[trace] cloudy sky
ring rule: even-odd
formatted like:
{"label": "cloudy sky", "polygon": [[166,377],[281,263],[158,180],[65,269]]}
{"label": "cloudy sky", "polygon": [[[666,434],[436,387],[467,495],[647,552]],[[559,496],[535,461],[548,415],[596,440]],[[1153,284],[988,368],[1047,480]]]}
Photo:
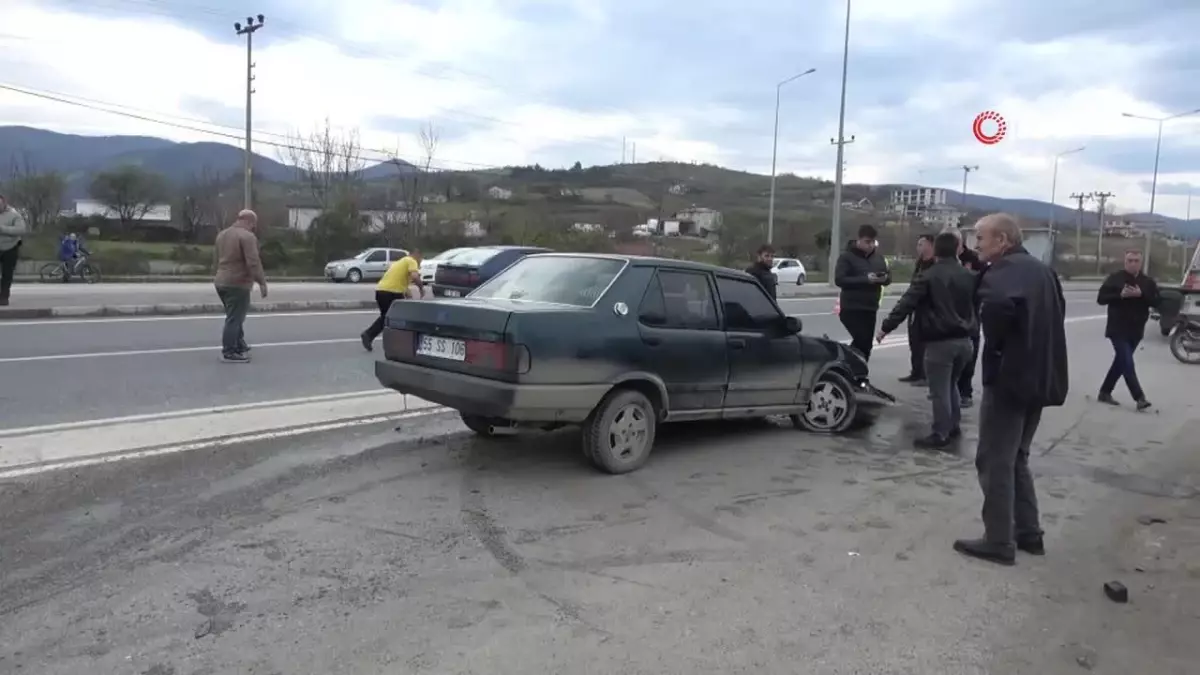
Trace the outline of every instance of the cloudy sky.
{"label": "cloudy sky", "polygon": [[[431,121],[442,137],[434,164],[450,169],[535,162],[550,166],[617,162],[625,137],[639,159],[707,162],[769,173],[776,82],[812,67],[817,71],[782,88],[779,171],[832,177],[845,13],[844,1],[720,0],[304,0],[5,0],[0,36],[0,83],[117,104],[127,111],[235,136],[243,122],[245,43],[232,29],[250,7],[266,16],[266,27],[255,34],[255,134],[264,143],[329,120],[337,129],[357,129],[374,159],[393,149],[411,157],[420,124]],[[1060,204],[1072,191],[1110,191],[1122,211],[1148,210],[1157,123],[1122,117],[1122,112],[1158,118],[1200,108],[1200,46],[1194,46],[1200,6],[1196,0],[909,0],[855,0],[852,19],[846,125],[848,182],[916,182],[958,189],[964,164],[981,166],[970,178],[970,192],[1048,200],[1054,154],[1085,145],[1087,150],[1063,159],[1057,185]],[[0,91],[0,122],[92,134],[140,134],[187,140],[224,138]],[[1196,217],[1200,219],[1200,114],[1164,124],[1157,212],[1183,218],[1189,185],[1197,186]],[[988,147],[973,140],[972,121],[983,110],[997,110],[1007,121],[1007,137]]]}

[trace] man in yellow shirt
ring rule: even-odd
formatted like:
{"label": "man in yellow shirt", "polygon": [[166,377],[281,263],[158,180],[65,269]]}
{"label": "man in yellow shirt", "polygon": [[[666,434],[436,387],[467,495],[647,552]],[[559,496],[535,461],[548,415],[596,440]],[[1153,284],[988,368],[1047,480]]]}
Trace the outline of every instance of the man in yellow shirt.
{"label": "man in yellow shirt", "polygon": [[421,255],[419,250],[413,250],[406,256],[391,265],[377,285],[375,295],[380,314],[375,320],[360,336],[364,348],[371,352],[373,342],[383,331],[387,314],[394,301],[415,296],[418,300],[423,294],[423,285],[419,271]]}

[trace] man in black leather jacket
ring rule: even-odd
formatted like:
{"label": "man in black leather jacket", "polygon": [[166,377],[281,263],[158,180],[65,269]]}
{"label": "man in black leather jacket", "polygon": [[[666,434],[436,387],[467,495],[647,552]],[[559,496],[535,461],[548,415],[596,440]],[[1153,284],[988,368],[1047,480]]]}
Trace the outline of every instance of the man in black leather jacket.
{"label": "man in black leather jacket", "polygon": [[959,241],[952,233],[942,233],[935,238],[934,251],[936,262],[921,274],[914,277],[909,287],[883,322],[877,338],[880,342],[911,315],[925,349],[925,370],[931,396],[933,412],[933,426],[931,434],[916,441],[918,447],[943,448],[960,435],[961,403],[957,386],[958,379],[973,353],[971,337],[976,327],[975,292],[975,276],[961,265],[957,258]]}
{"label": "man in black leather jacket", "polygon": [[772,246],[764,244],[757,249],[755,262],[744,270],[759,282],[772,298],[777,298],[777,279],[772,270],[774,252]]}
{"label": "man in black leather jacket", "polygon": [[883,254],[877,250],[878,231],[871,225],[862,225],[859,229],[857,238],[849,242],[837,261],[834,271],[834,283],[840,288],[839,301],[839,319],[851,337],[851,344],[864,358],[869,360],[876,326],[876,319],[882,296],[882,288],[891,284],[891,274]]}
{"label": "man in black leather jacket", "polygon": [[[919,334],[919,328],[910,316],[907,323],[907,334],[910,352],[910,371],[908,375],[898,379],[902,382],[922,386],[926,384],[924,364],[924,347]],[[922,234],[917,240],[917,254],[913,274],[914,278],[930,268],[936,261],[934,254],[934,244],[935,236],[931,234]]]}
{"label": "man in black leather jacket", "polygon": [[979,354],[983,386],[976,465],[984,496],[983,517],[985,533],[982,539],[958,539],[953,546],[959,553],[1005,565],[1015,564],[1017,549],[1037,556],[1045,553],[1035,488],[1029,466],[1030,447],[1045,407],[1062,406],[1070,389],[1065,328],[1065,301],[1060,281],[1052,269],[1028,253],[1022,245],[1021,229],[1013,215],[995,214],[981,219],[976,227],[980,256],[988,266],[980,283],[980,316],[984,342]]}
{"label": "man in black leather jacket", "polygon": [[1151,404],[1146,398],[1137,375],[1134,363],[1134,355],[1144,336],[1145,326],[1149,318],[1150,309],[1158,305],[1160,296],[1155,280],[1143,273],[1143,255],[1140,251],[1131,249],[1125,253],[1123,269],[1108,276],[1102,284],[1097,297],[1098,304],[1107,307],[1107,321],[1104,335],[1112,342],[1114,353],[1112,364],[1100,388],[1098,400],[1109,405],[1120,405],[1112,395],[1118,380],[1123,377],[1139,411],[1150,408]]}

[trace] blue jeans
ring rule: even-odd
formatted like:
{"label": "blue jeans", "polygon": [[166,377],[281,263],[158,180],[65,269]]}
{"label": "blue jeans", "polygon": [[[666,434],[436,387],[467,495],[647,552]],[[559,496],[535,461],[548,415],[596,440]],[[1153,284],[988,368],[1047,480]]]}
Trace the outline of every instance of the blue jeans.
{"label": "blue jeans", "polygon": [[1137,401],[1143,400],[1145,395],[1137,376],[1134,361],[1134,355],[1140,340],[1129,340],[1121,338],[1110,338],[1114,352],[1114,357],[1109,370],[1100,388],[1100,393],[1108,395],[1112,393],[1119,379],[1124,378],[1131,395]]}

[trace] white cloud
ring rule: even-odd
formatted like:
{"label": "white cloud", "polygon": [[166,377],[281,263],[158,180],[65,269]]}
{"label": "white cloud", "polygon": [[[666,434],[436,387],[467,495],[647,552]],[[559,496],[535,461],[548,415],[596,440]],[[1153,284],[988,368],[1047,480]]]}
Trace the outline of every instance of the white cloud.
{"label": "white cloud", "polygon": [[[625,77],[631,82],[684,82],[692,93],[669,104],[609,91],[585,92],[592,105],[555,105],[546,93],[618,54],[571,50],[584,34],[621,35],[631,27],[614,18],[617,6],[583,0],[445,0],[440,3],[405,4],[392,0],[310,0],[299,13],[326,18],[323,36],[269,16],[256,48],[255,128],[265,134],[307,130],[327,118],[340,128],[360,128],[364,147],[416,155],[416,130],[425,119],[444,129],[436,163],[450,168],[537,162],[550,166],[617,161],[623,137],[637,144],[638,159],[710,162],[763,172],[770,169],[770,101],[730,98],[718,93],[759,88],[773,98],[771,78],[758,71],[744,73],[746,83],[713,80],[693,68],[682,33],[664,32],[660,39],[678,43],[678,60],[640,63]],[[1078,35],[1033,43],[1014,37],[989,43],[981,63],[907,72],[900,102],[883,102],[859,53],[909,58],[918,51],[936,65],[939,49],[970,47],[974,36],[964,28],[982,3],[928,0],[906,5],[882,0],[859,0],[853,9],[850,101],[845,132],[858,137],[847,149],[847,180],[858,182],[924,182],[959,188],[962,163],[982,166],[971,178],[969,190],[1002,196],[1048,199],[1053,154],[1078,145],[1115,141],[1145,143],[1146,168],[1119,175],[1086,151],[1062,161],[1059,178],[1060,204],[1071,191],[1112,190],[1120,206],[1142,211],[1150,200],[1140,183],[1151,179],[1155,124],[1120,117],[1121,111],[1157,117],[1172,113],[1141,97],[1137,85],[1165,48],[1154,41],[1127,44],[1099,35]],[[0,44],[0,80],[191,118],[199,116],[197,101],[223,103],[235,118],[244,104],[245,50],[229,23],[227,39],[212,39],[162,15],[81,14],[33,0],[7,0]],[[779,146],[779,171],[833,177],[836,122],[843,2],[823,3],[820,28],[799,53],[781,43],[772,70],[782,63],[819,64],[819,72],[788,91]],[[22,123],[69,132],[156,135],[193,142],[214,137],[0,91],[0,123]],[[1200,116],[1166,125],[1160,183],[1200,183],[1200,169],[1172,158],[1200,146]],[[970,137],[972,117],[985,108],[998,110],[1008,120],[1008,137],[996,147],[983,147]],[[548,27],[523,18],[544,11],[571,16],[570,29]],[[1159,195],[1158,210],[1182,217],[1186,196]],[[703,43],[705,51],[737,53],[738,44]],[[743,29],[753,24],[753,2],[737,20]]]}

